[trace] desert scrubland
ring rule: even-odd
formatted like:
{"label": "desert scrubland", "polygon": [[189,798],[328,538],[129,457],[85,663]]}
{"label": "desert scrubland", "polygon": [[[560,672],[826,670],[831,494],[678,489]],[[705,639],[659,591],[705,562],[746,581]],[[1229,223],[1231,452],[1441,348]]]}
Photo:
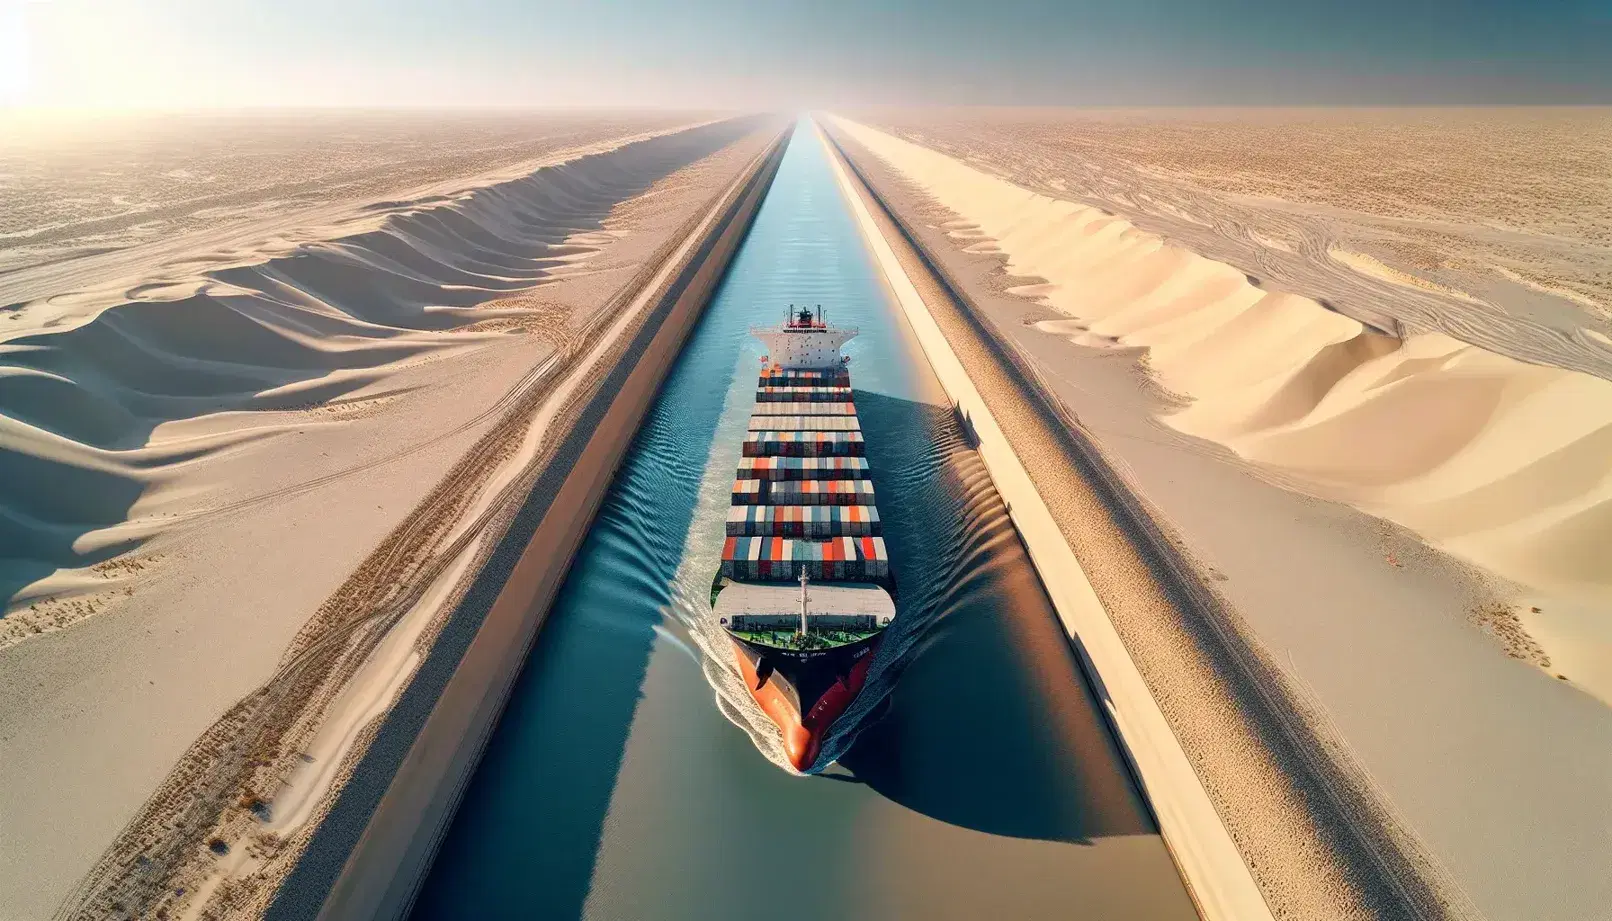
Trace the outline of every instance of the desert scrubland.
{"label": "desert scrubland", "polygon": [[[1612,858],[1598,829],[1612,814],[1603,778],[1612,752],[1611,533],[1612,348],[1606,346],[1612,195],[1601,168],[1612,150],[1612,115],[1604,110],[1465,110],[1032,111],[860,112],[835,127],[883,178],[889,199],[1107,454],[1113,466],[1164,523],[1279,674],[1317,746],[1371,791],[1397,848],[1411,853],[1451,916],[1564,919],[1593,916],[1608,893],[1598,868]],[[1282,916],[1299,917],[1318,904],[1290,897],[1302,855],[1276,839],[1270,804],[1246,782],[1258,767],[1194,726],[1193,694],[1156,654],[1158,623],[1118,625]]]}
{"label": "desert scrubland", "polygon": [[[455,145],[452,120],[379,128],[336,125],[242,147],[142,140],[122,189],[98,187],[77,204],[39,203],[8,230],[0,350],[0,594],[8,600],[0,632],[0,850],[0,916],[32,919],[63,909],[103,918],[119,890],[120,874],[181,879],[198,909],[223,878],[294,853],[442,623],[441,610],[507,516],[506,502],[544,452],[545,398],[559,375],[622,308],[622,297],[687,231],[772,137],[757,121],[660,114],[465,126]],[[273,827],[216,862],[193,838],[225,828],[236,811]],[[72,164],[17,168],[33,154],[7,146],[7,176],[45,196]],[[200,857],[226,874],[184,875]]]}

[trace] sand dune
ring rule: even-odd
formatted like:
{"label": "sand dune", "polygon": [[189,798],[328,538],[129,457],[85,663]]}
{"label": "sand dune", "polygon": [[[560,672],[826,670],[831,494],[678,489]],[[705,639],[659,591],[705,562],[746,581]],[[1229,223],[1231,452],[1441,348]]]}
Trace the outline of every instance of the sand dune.
{"label": "sand dune", "polygon": [[507,183],[546,167],[711,120],[701,113],[315,112],[263,113],[97,114],[94,118],[0,113],[0,170],[11,179],[0,188],[0,337],[12,335],[18,323],[60,315],[72,320],[86,303],[103,308],[124,292],[141,297],[189,282],[197,269],[260,263],[307,243],[349,236],[399,210],[420,209],[453,202],[474,187]]}
{"label": "sand dune", "polygon": [[1612,438],[1612,381],[1573,370],[1517,360],[1435,331],[1388,337],[1307,297],[1266,289],[1237,268],[1208,259],[1102,210],[1032,192],[933,150],[842,119],[843,130],[894,166],[963,220],[947,228],[958,241],[1002,251],[1008,274],[1042,280],[1034,293],[1069,319],[1048,324],[1087,346],[1147,348],[1146,363],[1159,384],[1191,401],[1165,421],[1181,431],[1220,443],[1319,497],[1338,499],[1412,528],[1437,546],[1537,592],[1600,605],[1612,598],[1612,472],[1606,461]]}
{"label": "sand dune", "polygon": [[[1107,314],[1174,335],[1172,371],[1193,386],[1227,381],[1212,399],[1197,400],[1162,386],[1151,349],[1092,332],[1104,326],[1032,298],[1069,287],[1014,274],[1015,247],[995,244],[976,215],[960,214],[921,183],[841,132],[846,151],[966,301],[966,314],[999,334],[1052,397],[1078,419],[1078,434],[1183,558],[1174,568],[1204,608],[1147,615],[1135,579],[1114,568],[1118,552],[1099,537],[1110,512],[1076,480],[1063,492],[1041,485],[1112,619],[1281,918],[1362,917],[1374,903],[1399,918],[1420,887],[1444,903],[1434,916],[1528,920],[1597,918],[1606,902],[1612,726],[1612,623],[1607,604],[1525,591],[1431,546],[1422,535],[1345,503],[1313,498],[1333,465],[1377,491],[1431,460],[1387,452],[1374,469],[1353,442],[1305,458],[1315,473],[1244,461],[1222,444],[1180,431],[1173,417],[1215,408],[1206,423],[1232,437],[1296,429],[1294,423],[1385,409],[1415,393],[1420,426],[1446,423],[1447,410],[1419,387],[1446,366],[1461,378],[1461,425],[1484,425],[1484,415],[1468,412],[1465,377],[1485,369],[1446,327],[1471,329],[1515,350],[1597,370],[1586,316],[1571,302],[1548,314],[1510,289],[1468,289],[1483,305],[1364,275],[1329,255],[1333,243],[1357,251],[1353,212],[1297,213],[1289,201],[1188,195],[1148,165],[1182,153],[1143,146],[1152,136],[1196,150],[1220,144],[1228,162],[1279,166],[1297,156],[1236,149],[1242,122],[1271,116],[1236,113],[1220,136],[1202,112],[1152,114],[1128,152],[1107,149],[1103,113],[983,111],[881,119],[924,130],[924,145],[984,156],[992,172],[1031,193],[1119,204],[1082,186],[1099,165],[1142,210],[1123,219],[1177,252],[1134,293],[1155,315]],[[1387,160],[1377,170],[1318,145],[1309,121],[1356,118],[1328,110],[1290,113],[1278,134],[1310,140],[1292,171],[1258,179],[1326,182],[1310,159],[1381,174],[1382,182],[1340,174],[1339,188],[1407,192],[1404,164]],[[1173,299],[1215,286],[1220,304],[1205,304],[1197,330],[1175,313]],[[1272,290],[1314,295],[1348,313],[1325,319],[1282,298],[1251,299]],[[1193,276],[1191,253],[1258,275],[1263,291],[1250,293],[1241,272]],[[1147,202],[1162,197],[1180,204],[1213,227],[1164,222]],[[1378,839],[1365,850],[1308,841],[1339,829]],[[1388,116],[1395,130],[1438,134],[1425,111]],[[1421,354],[1395,336],[1354,330],[1364,315],[1379,329],[1401,320]],[[1486,510],[1483,494],[1453,489],[1452,507],[1464,515]],[[1192,664],[1228,636],[1237,660],[1227,665]],[[1240,364],[1214,361],[1194,344],[1210,338],[1239,354]],[[1550,450],[1523,434],[1516,462],[1529,465]],[[1100,262],[1088,270],[1094,289],[1117,290],[1126,275],[1104,276]],[[1289,347],[1303,347],[1263,391],[1256,385]],[[1533,124],[1538,112],[1484,115],[1484,119]],[[1249,707],[1244,701],[1282,687],[1286,699]],[[1474,454],[1482,470],[1496,470],[1500,459],[1486,447]],[[1255,231],[1290,246],[1291,254],[1251,242]],[[1531,193],[1573,187],[1570,176],[1532,187]],[[1587,497],[1582,479],[1552,484]],[[1505,174],[1539,172],[1546,164],[1530,161]],[[1480,232],[1446,215],[1450,232]],[[1509,395],[1492,403],[1497,415],[1510,412]],[[1337,820],[1317,813],[1341,803]]]}
{"label": "sand dune", "polygon": [[[761,119],[736,119],[653,136],[624,135],[592,152],[502,181],[455,180],[456,192],[385,201],[356,216],[254,246],[263,259],[203,249],[160,270],[154,282],[118,283],[135,296],[105,304],[98,287],[26,304],[16,324],[36,326],[0,345],[0,483],[0,588],[13,599],[0,623],[0,667],[11,691],[0,700],[0,822],[1,826],[0,917],[49,917],[121,833],[136,841],[129,858],[191,857],[195,827],[135,822],[171,771],[187,797],[239,796],[235,762],[215,763],[220,739],[239,742],[242,713],[308,741],[319,779],[308,794],[319,802],[365,719],[389,703],[439,619],[428,584],[497,534],[512,480],[543,444],[520,439],[562,360],[619,316],[613,307],[772,136]],[[303,686],[264,685],[287,668],[302,669],[310,636],[345,658],[313,693]],[[366,662],[384,676],[342,697],[343,668]],[[390,600],[417,594],[425,602],[389,635]],[[315,744],[318,717],[332,707],[352,718]],[[284,817],[298,823],[321,814],[311,801]],[[174,807],[195,821],[194,801]]]}
{"label": "sand dune", "polygon": [[1497,353],[1612,378],[1612,353],[1596,335],[1612,334],[1612,286],[1604,267],[1612,261],[1612,195],[1601,167],[1612,139],[1612,108],[1455,108],[885,110],[853,114],[860,122],[955,157],[1027,190],[1104,209],[1204,256],[1235,266],[1272,288],[1311,297],[1376,328],[1442,332]]}
{"label": "sand dune", "polygon": [[[470,324],[530,312],[523,307],[480,305],[587,269],[587,258],[615,238],[598,227],[613,207],[733,133],[729,126],[714,126],[604,150],[512,180],[418,203],[388,201],[377,227],[330,241],[310,243],[260,263],[203,272],[188,295],[176,300],[135,300],[91,310],[79,325],[11,336],[0,348],[0,480],[0,594],[15,610],[61,588],[60,569],[82,570],[132,549],[157,530],[161,508],[146,508],[147,527],[122,527],[136,501],[154,485],[175,478],[184,464],[274,433],[243,415],[209,438],[160,447],[147,444],[159,424],[231,411],[284,411],[328,402],[376,384],[396,363],[474,344],[475,335],[442,335]],[[34,624],[25,614],[0,621],[0,646],[33,635]]]}
{"label": "sand dune", "polygon": [[[1369,509],[1315,498],[1324,488],[1388,494],[1408,516],[1416,499],[1447,500],[1460,528],[1493,511],[1520,540],[1536,540],[1514,504],[1495,507],[1436,451],[1409,456],[1408,445],[1460,448],[1506,497],[1544,508],[1592,501],[1597,467],[1541,441],[1527,423],[1538,423],[1567,445],[1589,445],[1578,431],[1522,404],[1552,389],[1533,389],[1532,373],[1568,366],[1596,385],[1612,373],[1580,304],[1539,299],[1525,288],[1472,285],[1482,271],[1428,273],[1362,241],[1360,211],[1299,209],[1298,195],[1391,206],[1452,234],[1438,256],[1471,256],[1486,229],[1459,201],[1545,198],[1575,188],[1575,174],[1539,157],[1473,178],[1467,168],[1518,148],[1505,134],[1486,140],[1447,131],[1438,114],[1416,109],[1375,116],[1377,137],[1415,137],[1449,155],[1475,144],[1455,190],[1429,189],[1415,157],[1364,163],[1317,124],[1362,119],[1333,109],[1268,113],[1142,113],[1111,132],[1108,113],[980,111],[880,116],[875,126],[956,155],[984,155],[989,172],[1018,186],[1022,197],[1073,198],[1125,215],[1120,224],[1093,218],[1092,232],[1158,244],[1113,275],[1100,260],[1081,270],[1077,295],[1133,287],[1134,312],[1106,302],[1105,319],[1082,319],[1036,295],[1071,297],[1069,280],[1016,274],[1026,246],[997,244],[980,218],[945,204],[933,189],[841,132],[841,144],[967,302],[967,312],[1001,334],[1087,438],[1185,559],[1186,584],[1213,601],[1202,615],[1145,616],[1133,580],[1111,569],[1114,556],[1095,535],[1108,512],[1076,486],[1042,494],[1072,513],[1063,526],[1111,617],[1282,919],[1357,916],[1321,882],[1350,860],[1304,844],[1308,829],[1355,829],[1388,843],[1354,880],[1390,877],[1439,893],[1437,916],[1570,921],[1601,916],[1606,890],[1612,707],[1612,622],[1604,595],[1579,602],[1506,584]],[[1327,441],[1279,448],[1299,469],[1245,461],[1220,442],[1179,431],[1177,416],[1198,420],[1231,441],[1289,433]],[[1240,185],[1293,186],[1286,198],[1213,196],[1153,167],[1172,158]],[[1333,247],[1369,254],[1398,270],[1465,290],[1482,304],[1364,274],[1334,258]],[[1227,637],[1270,666],[1244,673],[1236,664],[1194,676],[1193,656]],[[1116,340],[1132,330],[1155,338],[1181,388],[1226,382],[1206,397],[1168,392],[1152,348]],[[1360,791],[1342,819],[1271,818],[1335,801],[1336,789]],[[1533,255],[1592,252],[1595,239],[1530,236]],[[1249,122],[1304,144],[1286,152],[1249,148]],[[1503,354],[1512,373],[1476,406],[1472,387]],[[1535,125],[1539,111],[1452,114],[1458,120]],[[1336,319],[1276,296],[1254,301],[1274,289],[1338,307]],[[1213,228],[1162,218],[1153,198],[1175,203]],[[1266,718],[1294,745],[1240,743],[1241,731],[1267,737]],[[1283,686],[1289,697],[1263,711],[1242,701]],[[1196,330],[1173,302],[1201,293]],[[1397,887],[1367,884],[1367,901],[1398,902]],[[1555,452],[1573,476],[1534,476]],[[1527,487],[1511,491],[1506,465],[1531,470]],[[1285,749],[1308,768],[1264,766]],[[1540,180],[1516,189],[1484,189],[1522,175]],[[1365,440],[1387,431],[1395,436],[1367,457]],[[1403,440],[1390,419],[1417,412]],[[1585,539],[1576,548],[1604,553],[1604,539]],[[1207,344],[1236,352],[1236,361],[1219,361]],[[1467,334],[1505,348],[1469,348]],[[1503,444],[1472,444],[1480,428]],[[1092,177],[1112,176],[1119,184],[1099,190]],[[1440,492],[1416,492],[1448,473]],[[1141,208],[1122,209],[1110,189]],[[1384,335],[1397,320],[1410,335]],[[1217,639],[1192,636],[1208,623]]]}

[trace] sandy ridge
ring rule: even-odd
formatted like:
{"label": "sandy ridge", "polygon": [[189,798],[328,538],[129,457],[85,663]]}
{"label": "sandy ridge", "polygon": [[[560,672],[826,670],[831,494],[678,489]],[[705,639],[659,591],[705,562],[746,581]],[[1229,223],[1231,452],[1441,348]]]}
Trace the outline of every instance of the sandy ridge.
{"label": "sandy ridge", "polygon": [[863,233],[935,370],[977,447],[1061,619],[1076,641],[1084,667],[1108,705],[1109,716],[1168,845],[1201,914],[1209,920],[1270,918],[1269,909],[1141,678],[1113,632],[1079,561],[1073,556],[1019,458],[917,291],[869,208],[883,205],[862,197],[869,192],[860,177],[853,183],[841,150],[826,139],[842,191],[849,197]]}
{"label": "sandy ridge", "polygon": [[[1511,357],[1612,378],[1612,354],[1590,334],[1607,331],[1609,243],[1612,239],[1612,197],[1599,169],[1612,138],[1612,109],[1601,107],[1269,108],[1119,110],[1067,109],[883,110],[855,114],[861,121],[962,160],[1024,189],[1106,211],[1261,279],[1266,285],[1325,301],[1344,314],[1374,325],[1440,331]],[[1362,272],[1329,255],[1335,248],[1359,252],[1391,267],[1392,273]]]}
{"label": "sandy ridge", "polygon": [[[485,326],[495,320],[530,323],[532,313],[503,294],[594,276],[613,283],[609,256],[619,234],[599,224],[622,197],[638,192],[647,178],[722,140],[736,127],[720,125],[619,146],[425,207],[397,210],[376,230],[310,246],[265,262],[207,273],[194,293],[128,301],[77,325],[68,324],[0,344],[0,441],[15,449],[0,457],[8,488],[0,498],[0,594],[16,597],[0,626],[0,647],[82,620],[51,615],[52,602],[100,584],[82,571],[180,526],[235,511],[234,503],[198,512],[194,503],[167,501],[163,487],[196,468],[301,428],[307,418],[295,414],[377,385],[412,368],[499,342]],[[437,439],[452,438],[488,418],[483,414]]]}
{"label": "sandy ridge", "polygon": [[[1224,446],[1316,496],[1343,502],[1416,531],[1431,544],[1518,585],[1575,604],[1604,605],[1612,595],[1612,562],[1605,536],[1612,505],[1612,478],[1604,461],[1612,422],[1612,382],[1588,373],[1518,360],[1438,331],[1386,336],[1312,298],[1266,289],[1225,263],[1214,261],[1104,211],[1027,190],[944,154],[846,121],[841,127],[960,216],[945,228],[972,252],[1002,252],[1010,274],[1044,279],[1035,294],[1065,318],[1038,326],[1093,349],[1146,348],[1148,370],[1164,388],[1191,401],[1162,420],[1180,432]],[[1597,675],[1572,675],[1594,690]]]}
{"label": "sandy ridge", "polygon": [[512,522],[536,523],[528,542],[519,542],[528,530],[517,523],[494,552],[513,551],[479,564],[470,581],[502,581],[481,622],[393,774],[369,778],[384,789],[321,904],[323,877],[317,871],[285,883],[266,916],[273,919],[312,916],[317,905],[319,918],[400,916],[419,888],[536,635],[600,504],[643,416],[738,243],[782,155],[783,138],[753,160],[698,224],[672,239],[682,244],[647,284],[639,287],[618,334],[606,336],[571,382],[576,384],[552,426],[557,432],[551,457],[528,491],[535,498],[508,508]]}
{"label": "sandy ridge", "polygon": [[0,302],[11,319],[0,332],[0,342],[43,329],[64,329],[86,322],[121,298],[137,301],[174,299],[192,291],[208,274],[276,259],[304,247],[380,229],[390,221],[425,210],[459,206],[485,191],[630,145],[715,124],[723,119],[698,118],[646,130],[617,126],[613,132],[557,146],[537,156],[459,176],[424,182],[363,197],[339,197],[334,201],[287,210],[278,208],[267,218],[195,233],[183,233],[145,244],[33,265],[13,266],[0,277]]}
{"label": "sandy ridge", "polygon": [[[911,237],[874,206],[882,230],[1020,456],[1039,459],[1029,473],[1089,576],[1100,599],[1254,872],[1274,916],[1285,919],[1333,918],[1473,917],[1470,904],[1370,795],[1369,782],[1317,753],[1342,749],[1316,739],[1318,723],[1306,723],[1275,666],[1197,572],[1194,565],[1053,398],[1036,385],[1034,375],[968,306],[967,295],[950,283],[936,262],[911,246]],[[861,171],[874,166],[864,150]]]}
{"label": "sandy ridge", "polygon": [[[548,406],[561,379],[583,373],[580,383],[596,385],[608,363],[599,356],[622,349],[623,331],[642,314],[621,311],[665,266],[670,257],[707,214],[703,211],[690,218],[584,326],[564,337],[557,354],[540,364],[479,418],[500,410],[502,418],[335,593],[291,643],[275,676],[221,719],[193,747],[59,913],[59,917],[104,917],[109,906],[121,906],[118,916],[141,917],[180,910],[193,917],[205,907],[193,896],[211,896],[205,915],[266,904],[276,882],[292,864],[360,756],[378,724],[371,722],[352,741],[319,804],[301,826],[243,840],[266,814],[279,778],[290,776],[327,715],[391,631],[431,592],[437,595],[436,613],[413,645],[427,649],[451,607],[514,514],[522,496],[553,457],[557,439],[540,437],[541,451],[523,462],[492,496],[485,495],[488,482],[533,435],[534,419],[541,407],[546,427],[575,417],[583,398],[572,389],[558,405]],[[228,862],[235,879],[219,880],[209,875],[214,862],[201,844],[212,839],[240,841],[248,859]],[[474,503],[480,510],[470,521],[461,517]],[[405,662],[404,676],[419,660],[418,652]],[[191,898],[173,895],[187,883]],[[194,886],[203,879],[212,883],[201,893]]]}

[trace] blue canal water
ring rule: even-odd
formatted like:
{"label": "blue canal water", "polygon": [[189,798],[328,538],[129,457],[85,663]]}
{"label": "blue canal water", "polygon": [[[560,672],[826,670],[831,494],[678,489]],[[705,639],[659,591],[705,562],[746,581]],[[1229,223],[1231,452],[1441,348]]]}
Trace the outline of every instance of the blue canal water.
{"label": "blue canal water", "polygon": [[[503,918],[620,921],[860,918],[1192,918],[1188,898],[1126,773],[1000,501],[957,426],[865,248],[815,128],[802,121],[743,246],[640,431],[536,644],[416,905],[415,919]],[[829,738],[817,777],[785,770],[776,734],[736,679],[731,650],[711,622],[708,595],[721,550],[728,497],[763,350],[747,329],[779,323],[788,304],[822,304],[830,322],[862,331],[846,348],[898,587],[898,615],[858,704]]]}

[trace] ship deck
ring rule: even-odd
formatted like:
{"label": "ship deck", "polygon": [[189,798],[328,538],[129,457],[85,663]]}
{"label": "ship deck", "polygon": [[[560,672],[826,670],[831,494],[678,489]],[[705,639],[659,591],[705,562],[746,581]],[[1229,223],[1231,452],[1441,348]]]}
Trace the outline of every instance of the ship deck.
{"label": "ship deck", "polygon": [[[717,595],[713,611],[724,622],[730,622],[734,616],[743,616],[758,623],[776,618],[791,630],[798,626],[801,587],[793,583],[729,582]],[[872,616],[883,623],[894,617],[895,605],[890,595],[880,586],[870,583],[845,583],[811,582],[807,586],[809,618],[812,626],[831,626],[837,618]]]}

